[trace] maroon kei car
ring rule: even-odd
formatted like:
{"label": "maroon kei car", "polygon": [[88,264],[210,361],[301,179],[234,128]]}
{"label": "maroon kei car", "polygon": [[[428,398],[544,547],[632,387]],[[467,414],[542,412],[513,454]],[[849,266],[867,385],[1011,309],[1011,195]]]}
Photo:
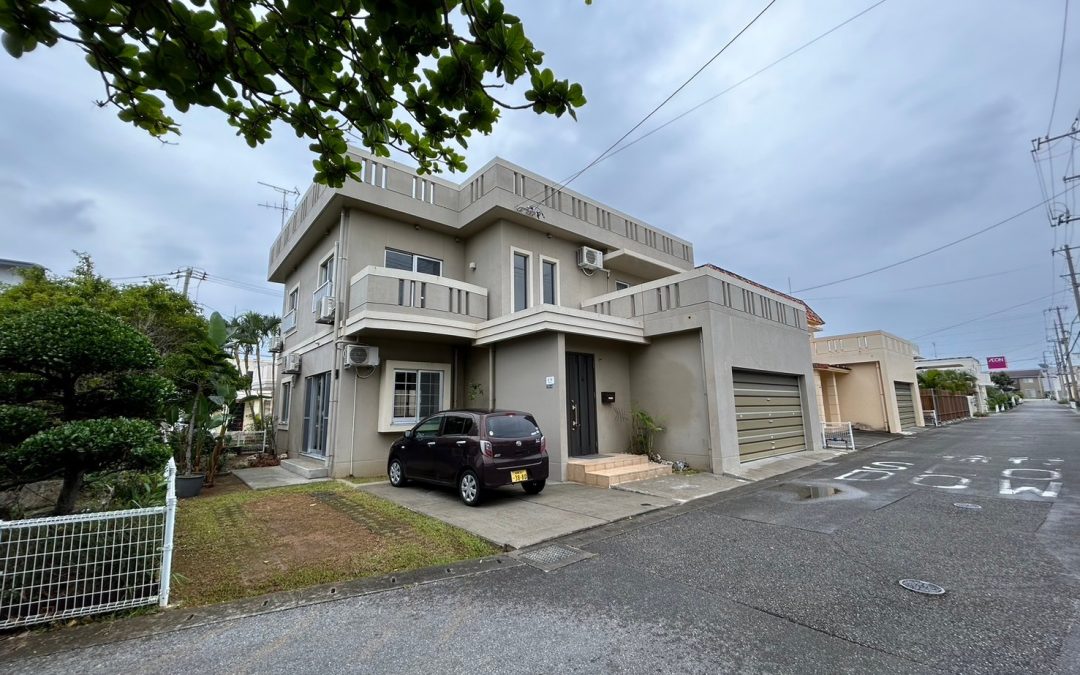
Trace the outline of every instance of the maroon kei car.
{"label": "maroon kei car", "polygon": [[520,483],[527,494],[537,494],[543,490],[548,474],[548,458],[546,441],[532,415],[524,412],[503,410],[493,411],[449,410],[440,412],[421,421],[392,444],[388,462],[388,474],[391,486],[402,487],[410,480],[454,486],[465,504],[471,506],[479,505],[485,489]]}

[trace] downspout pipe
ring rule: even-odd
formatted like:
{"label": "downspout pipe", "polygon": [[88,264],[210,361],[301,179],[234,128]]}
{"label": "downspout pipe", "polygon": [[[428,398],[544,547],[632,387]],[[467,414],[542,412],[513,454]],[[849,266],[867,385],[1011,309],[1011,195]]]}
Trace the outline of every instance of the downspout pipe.
{"label": "downspout pipe", "polygon": [[343,208],[339,217],[338,235],[335,242],[333,291],[335,300],[332,373],[329,412],[328,444],[326,461],[328,469],[332,470],[336,453],[339,412],[341,361],[341,352],[344,347],[339,343],[344,324],[342,307],[346,305],[343,301],[344,280],[347,269],[347,257],[344,253],[346,249],[343,244],[347,230],[346,226],[348,215],[347,209]]}

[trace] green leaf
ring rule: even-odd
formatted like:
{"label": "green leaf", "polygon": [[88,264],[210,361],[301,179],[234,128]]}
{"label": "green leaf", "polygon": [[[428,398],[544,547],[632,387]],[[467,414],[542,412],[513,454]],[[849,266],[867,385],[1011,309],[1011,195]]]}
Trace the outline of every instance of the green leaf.
{"label": "green leaf", "polygon": [[24,52],[24,46],[22,38],[10,32],[4,32],[0,39],[6,51],[14,58],[20,58]]}

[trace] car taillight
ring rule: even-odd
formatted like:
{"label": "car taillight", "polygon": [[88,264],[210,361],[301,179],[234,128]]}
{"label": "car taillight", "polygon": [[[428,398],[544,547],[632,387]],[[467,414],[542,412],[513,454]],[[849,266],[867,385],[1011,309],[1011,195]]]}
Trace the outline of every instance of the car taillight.
{"label": "car taillight", "polygon": [[543,456],[547,456],[547,450],[546,437],[542,436],[540,440],[540,454]]}
{"label": "car taillight", "polygon": [[493,458],[493,447],[490,441],[484,440],[480,440],[480,447],[482,455],[489,458]]}

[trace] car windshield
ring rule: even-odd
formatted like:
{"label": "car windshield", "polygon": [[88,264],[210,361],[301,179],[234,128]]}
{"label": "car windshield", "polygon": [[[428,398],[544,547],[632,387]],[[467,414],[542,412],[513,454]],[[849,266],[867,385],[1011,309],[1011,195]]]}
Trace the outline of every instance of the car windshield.
{"label": "car windshield", "polygon": [[535,423],[527,417],[516,415],[501,415],[487,418],[487,432],[489,437],[500,438],[520,438],[536,436],[540,435],[540,431]]}

